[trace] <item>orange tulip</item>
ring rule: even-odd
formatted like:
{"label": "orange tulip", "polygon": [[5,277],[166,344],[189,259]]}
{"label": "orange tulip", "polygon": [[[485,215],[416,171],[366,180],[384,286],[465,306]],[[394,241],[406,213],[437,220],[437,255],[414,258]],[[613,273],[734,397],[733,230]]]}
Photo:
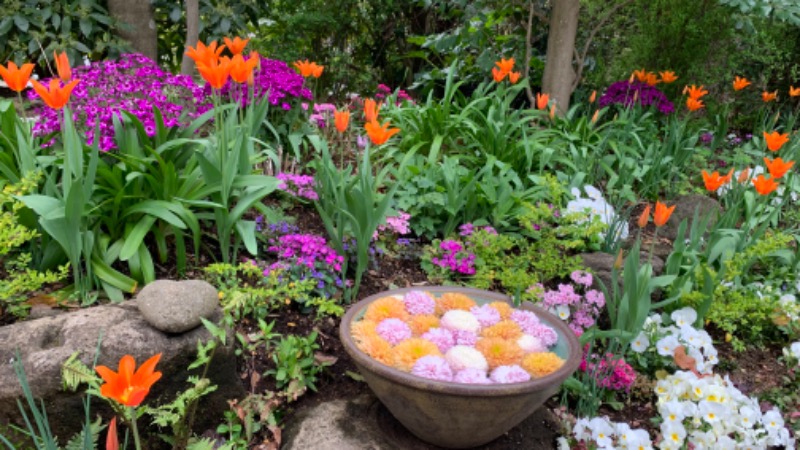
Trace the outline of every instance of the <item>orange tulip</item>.
{"label": "orange tulip", "polygon": [[203,64],[208,66],[212,64],[212,62],[218,62],[220,56],[226,45],[218,46],[217,41],[212,41],[210,45],[207,46],[199,40],[195,48],[188,46],[185,54],[195,61],[196,64]]}
{"label": "orange tulip", "polygon": [[739,91],[745,88],[751,84],[752,84],[750,81],[743,77],[736,76],[733,82],[733,87],[735,91]]}
{"label": "orange tulip", "polygon": [[660,82],[656,74],[648,72],[645,79],[645,83],[646,83],[650,86],[654,86],[656,85]]}
{"label": "orange tulip", "polygon": [[705,106],[702,100],[696,99],[691,97],[687,97],[686,102],[687,109],[692,112],[701,109]]}
{"label": "orange tulip", "polygon": [[546,109],[547,106],[549,102],[549,94],[543,93],[537,93],[536,96],[536,103],[537,109],[541,110]]}
{"label": "orange tulip", "polygon": [[752,181],[757,192],[761,195],[767,195],[776,190],[778,185],[774,178],[767,179],[762,173],[752,180]]}
{"label": "orange tulip", "polygon": [[750,170],[749,168],[745,168],[740,174],[736,180],[740,183],[744,183],[748,178],[750,174]]}
{"label": "orange tulip", "polygon": [[378,145],[382,145],[392,136],[401,130],[398,128],[389,129],[390,122],[386,121],[382,126],[376,119],[365,124],[365,129],[373,144]]}
{"label": "orange tulip", "polygon": [[707,171],[703,170],[702,173],[703,178],[706,189],[711,192],[717,191],[723,185],[730,181],[730,176],[732,176],[732,170],[727,176],[722,176],[716,171],[710,174]]}
{"label": "orange tulip", "polygon": [[247,60],[245,60],[241,54],[235,54],[231,60],[230,69],[230,77],[238,83],[246,83],[250,79],[255,68],[260,63],[260,55],[256,52],[251,52]]}
{"label": "orange tulip", "polygon": [[796,97],[800,96],[800,87],[796,88],[795,88],[792,86],[790,86],[789,93],[790,97]]}
{"label": "orange tulip", "polygon": [[550,106],[549,116],[551,120],[555,118],[556,112],[556,108],[555,104],[554,104]]}
{"label": "orange tulip", "polygon": [[73,89],[79,82],[79,80],[75,80],[63,86],[60,85],[60,80],[56,78],[50,79],[49,89],[37,81],[33,80],[31,82],[35,91],[50,108],[58,110],[63,108],[68,103]]}
{"label": "orange tulip", "polygon": [[382,103],[377,103],[372,99],[365,99],[364,104],[364,116],[366,122],[372,122],[377,121],[378,114]]}
{"label": "orange tulip", "polygon": [[591,119],[592,124],[593,123],[596,123],[599,117],[599,110],[596,110],[593,115]]}
{"label": "orange tulip", "polygon": [[520,72],[510,72],[508,75],[510,83],[512,84],[516,84],[520,78],[521,74]]}
{"label": "orange tulip", "polygon": [[676,205],[669,207],[657,200],[654,215],[654,223],[656,227],[660,227],[666,224],[674,210]]}
{"label": "orange tulip", "polygon": [[652,205],[648,204],[637,220],[637,224],[639,228],[643,228],[648,224],[651,208],[651,206]]}
{"label": "orange tulip", "polygon": [[775,152],[781,149],[783,145],[789,141],[789,134],[787,133],[782,134],[776,131],[769,133],[765,131],[763,133],[767,146],[770,151]]}
{"label": "orange tulip", "polygon": [[493,80],[498,83],[501,82],[506,77],[507,73],[495,67],[493,67],[491,73],[492,71]]}
{"label": "orange tulip", "polygon": [[686,86],[683,91],[684,94],[688,94],[689,98],[697,100],[708,94],[708,91],[703,88],[705,87],[701,85],[699,88],[694,85]]}
{"label": "orange tulip", "polygon": [[501,60],[495,63],[500,71],[504,74],[508,74],[513,70],[515,63],[515,58],[504,59],[506,58],[501,58]]}
{"label": "orange tulip", "polygon": [[35,65],[29,63],[23,64],[19,67],[13,62],[9,61],[7,68],[0,64],[0,76],[6,83],[10,89],[19,93],[26,88]]}
{"label": "orange tulip", "polygon": [[764,103],[775,101],[777,100],[777,94],[777,90],[771,93],[767,91],[763,91],[762,94],[762,99]]}
{"label": "orange tulip", "polygon": [[596,101],[597,91],[595,90],[593,90],[589,98],[589,103],[592,104]]}
{"label": "orange tulip", "polygon": [[233,62],[226,57],[224,57],[217,61],[212,60],[208,65],[200,63],[197,64],[197,68],[203,78],[215,89],[221,89],[226,84],[232,70]]}
{"label": "orange tulip", "polygon": [[297,61],[293,64],[300,72],[301,76],[306,77],[312,76],[315,78],[319,78],[322,74],[324,66],[318,65],[314,62],[309,62],[307,59],[302,61]]}
{"label": "orange tulip", "polygon": [[783,177],[794,165],[794,161],[789,161],[785,162],[780,158],[775,158],[773,161],[765,157],[763,159],[768,170],[773,179],[779,179]]}
{"label": "orange tulip", "polygon": [[105,382],[100,388],[101,395],[114,400],[123,405],[134,407],[140,405],[148,394],[151,387],[161,377],[163,373],[153,371],[161,356],[161,352],[146,361],[134,373],[135,361],[132,355],[125,355],[119,360],[118,373],[105,366],[97,366],[95,369]]}
{"label": "orange tulip", "polygon": [[632,74],[631,81],[631,83],[634,77],[640,82],[646,82],[648,74],[646,70],[644,68],[640,70],[634,70]]}
{"label": "orange tulip", "polygon": [[60,55],[54,52],[54,60],[59,78],[66,83],[69,82],[72,77],[72,73],[68,57],[65,51],[60,54]]}
{"label": "orange tulip", "polygon": [[227,37],[223,38],[225,43],[230,52],[234,55],[241,54],[246,46],[250,39],[242,39],[237,36],[232,40]]}
{"label": "orange tulip", "polygon": [[729,183],[732,179],[734,170],[732,168],[726,175],[721,178],[724,180],[724,183]]}
{"label": "orange tulip", "polygon": [[661,76],[661,81],[668,84],[673,82],[680,78],[676,76],[673,71],[664,71],[659,73]]}
{"label": "orange tulip", "polygon": [[350,118],[350,111],[334,111],[334,121],[336,129],[341,133],[344,133],[348,127]]}
{"label": "orange tulip", "polygon": [[106,442],[106,450],[119,450],[119,442],[117,432],[116,419],[116,415],[111,421],[108,428]]}

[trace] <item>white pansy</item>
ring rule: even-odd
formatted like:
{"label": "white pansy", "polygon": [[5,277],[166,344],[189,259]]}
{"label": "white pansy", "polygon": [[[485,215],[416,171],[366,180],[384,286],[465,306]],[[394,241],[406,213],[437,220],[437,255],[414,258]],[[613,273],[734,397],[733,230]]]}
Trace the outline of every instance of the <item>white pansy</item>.
{"label": "white pansy", "polygon": [[591,216],[599,217],[601,221],[610,227],[617,226],[617,238],[625,240],[628,236],[628,227],[626,222],[618,223],[619,221],[613,208],[603,197],[601,192],[592,186],[587,185],[583,187],[588,198],[582,198],[579,188],[572,188],[571,192],[575,199],[568,202],[565,211],[568,213],[583,213],[588,210]]}
{"label": "white pansy", "polygon": [[650,342],[647,336],[644,332],[640,332],[638,336],[635,338],[631,344],[631,350],[638,353],[642,353],[648,349]]}
{"label": "white pansy", "polygon": [[658,341],[656,345],[658,354],[662,356],[670,357],[674,356],[675,349],[681,344],[675,336],[668,336]]}
{"label": "white pansy", "polygon": [[680,448],[684,442],[687,434],[685,427],[681,423],[669,422],[665,422],[661,424],[661,430],[663,438],[662,445],[663,449],[665,444],[669,446],[669,448]]}
{"label": "white pansy", "polygon": [[568,305],[559,305],[554,308],[554,310],[555,314],[562,320],[566,321],[570,316],[570,310]]}
{"label": "white pansy", "polygon": [[570,450],[570,446],[568,440],[564,437],[562,436],[558,438],[557,439],[558,450]]}
{"label": "white pansy", "polygon": [[796,342],[795,342],[790,345],[790,352],[792,356],[796,359],[800,360],[800,341]]}
{"label": "white pansy", "polygon": [[588,425],[589,421],[585,418],[579,418],[576,422],[573,428],[573,434],[577,440],[587,440],[591,438],[591,433],[588,429]]}
{"label": "white pansy", "polygon": [[773,409],[763,414],[761,422],[769,434],[777,433],[780,429],[784,427],[784,421],[778,409]]}
{"label": "white pansy", "polygon": [[727,419],[730,414],[728,409],[722,404],[710,401],[701,401],[698,405],[698,411],[706,422],[713,424],[721,421]]}
{"label": "white pansy", "polygon": [[692,326],[697,319],[697,313],[693,308],[689,307],[685,307],[680,309],[673,312],[670,316],[676,326],[680,327],[687,326]]}
{"label": "white pansy", "polygon": [[606,418],[594,418],[589,421],[588,428],[591,432],[591,436],[598,446],[608,446],[612,443],[612,439],[614,435],[614,428]]}

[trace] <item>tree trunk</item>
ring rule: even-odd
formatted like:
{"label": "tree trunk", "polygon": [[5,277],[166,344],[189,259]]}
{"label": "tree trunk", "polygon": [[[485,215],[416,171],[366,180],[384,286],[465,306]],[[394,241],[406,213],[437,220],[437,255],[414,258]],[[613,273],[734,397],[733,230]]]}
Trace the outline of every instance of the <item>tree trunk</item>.
{"label": "tree trunk", "polygon": [[[199,10],[199,0],[185,0],[186,25],[187,27],[186,41],[184,49],[196,45],[199,39],[199,25],[200,21]],[[187,75],[191,75],[194,70],[193,60],[187,56],[184,51],[181,66],[181,74]]]}
{"label": "tree trunk", "polygon": [[107,4],[110,15],[122,22],[122,26],[117,31],[120,37],[124,39],[130,43],[134,51],[141,53],[155,61],[157,60],[157,32],[150,0],[108,0]]}
{"label": "tree trunk", "polygon": [[573,55],[575,51],[575,44],[580,6],[580,0],[554,0],[550,20],[546,60],[542,83],[544,92],[549,94],[551,99],[555,102],[558,112],[563,113],[568,110],[572,91],[572,85],[575,78],[575,72],[573,66]]}

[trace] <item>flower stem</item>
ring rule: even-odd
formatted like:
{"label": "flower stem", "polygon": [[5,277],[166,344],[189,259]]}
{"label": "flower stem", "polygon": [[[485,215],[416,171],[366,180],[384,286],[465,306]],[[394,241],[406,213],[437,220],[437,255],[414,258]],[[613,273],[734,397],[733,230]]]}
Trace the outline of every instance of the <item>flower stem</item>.
{"label": "flower stem", "polygon": [[136,411],[135,407],[130,407],[131,421],[131,428],[134,439],[135,450],[142,450],[137,424],[137,418]]}

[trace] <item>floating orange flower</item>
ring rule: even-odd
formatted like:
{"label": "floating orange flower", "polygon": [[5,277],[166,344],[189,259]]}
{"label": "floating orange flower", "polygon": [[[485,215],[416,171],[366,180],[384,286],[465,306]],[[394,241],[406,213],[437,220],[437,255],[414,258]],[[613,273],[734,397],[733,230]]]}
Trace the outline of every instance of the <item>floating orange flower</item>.
{"label": "floating orange flower", "polygon": [[364,99],[364,117],[366,122],[372,122],[377,121],[378,115],[381,105],[381,103],[377,103],[372,99]]}
{"label": "floating orange flower", "polygon": [[727,176],[722,176],[716,171],[710,174],[707,171],[703,170],[702,173],[703,178],[706,189],[711,192],[717,191],[720,187],[729,182],[732,175],[732,170]]}
{"label": "floating orange flower", "polygon": [[392,365],[392,346],[389,342],[377,335],[373,336],[369,336],[363,340],[357,342],[357,348],[368,355],[375,360],[387,365]]}
{"label": "floating orange flower", "polygon": [[408,317],[408,314],[402,301],[393,297],[383,297],[369,304],[363,319],[379,323],[386,318],[397,318],[405,321]]}
{"label": "floating orange flower", "polygon": [[340,111],[336,110],[338,111],[334,111],[334,123],[336,128],[340,133],[344,133],[348,127],[350,118],[350,111]]}
{"label": "floating orange flower", "polygon": [[230,52],[234,55],[241,54],[246,46],[250,39],[243,39],[237,36],[232,40],[227,37],[223,38],[225,43]]}
{"label": "floating orange flower", "polygon": [[736,76],[733,82],[733,87],[735,91],[739,91],[745,88],[751,84],[752,84],[750,81],[743,77]]}
{"label": "floating orange flower", "polygon": [[458,293],[446,293],[436,299],[436,313],[441,315],[451,310],[460,310],[469,311],[472,307],[476,306],[476,302],[466,295]]}
{"label": "floating orange flower", "polygon": [[508,74],[499,69],[495,67],[493,67],[491,73],[492,71],[493,80],[498,83],[502,82],[505,77]]}
{"label": "floating orange flower", "polygon": [[117,373],[105,366],[97,366],[95,369],[105,382],[100,388],[101,395],[114,400],[123,405],[134,407],[140,405],[149,392],[152,385],[161,378],[162,373],[153,371],[161,356],[161,352],[146,361],[134,372],[135,366],[135,361],[132,355],[125,355],[120,359]]}
{"label": "floating orange flower", "polygon": [[420,336],[431,329],[439,327],[439,318],[431,314],[419,314],[417,315],[413,315],[408,319],[407,323],[411,329],[414,336]]}
{"label": "floating orange flower", "polygon": [[647,74],[644,82],[650,86],[656,86],[660,81],[655,73],[652,73],[648,72]]}
{"label": "floating orange flower", "polygon": [[767,195],[776,190],[778,185],[774,178],[767,178],[762,174],[760,174],[752,180],[752,181],[757,192],[761,195]]}
{"label": "floating orange flower", "polygon": [[651,206],[652,205],[648,204],[637,220],[637,224],[639,228],[644,228],[647,224],[648,223],[651,210]]}
{"label": "floating orange flower", "polygon": [[309,62],[307,59],[302,61],[297,61],[293,64],[300,72],[301,76],[306,77],[312,76],[315,78],[319,78],[322,74],[324,66],[318,65],[314,62]]}
{"label": "floating orange flower", "polygon": [[540,378],[554,372],[563,366],[564,360],[559,357],[554,353],[550,352],[542,352],[540,353],[532,353],[523,358],[521,366],[524,369],[534,378]]}
{"label": "floating orange flower", "polygon": [[763,91],[762,94],[762,98],[763,102],[767,103],[769,102],[776,101],[777,99],[777,94],[777,90],[771,93],[767,91]]}
{"label": "floating orange flower", "polygon": [[513,311],[512,307],[508,303],[497,301],[498,302],[493,302],[488,305],[496,310],[497,310],[500,315],[501,319],[505,320],[509,319]]}
{"label": "floating orange flower", "polygon": [[589,103],[592,104],[595,102],[597,94],[597,91],[595,90],[593,90],[589,98]]}
{"label": "floating orange flower", "polygon": [[116,415],[111,421],[108,428],[106,442],[106,450],[119,450],[119,441],[117,432]]}
{"label": "floating orange flower", "polygon": [[209,64],[197,63],[197,68],[202,77],[215,89],[221,89],[227,82],[228,78],[231,74],[232,64],[231,60],[226,57],[216,60],[211,60]]}
{"label": "floating orange flower", "polygon": [[654,223],[656,227],[660,227],[666,224],[673,212],[676,207],[676,205],[669,207],[657,200],[654,213]]}
{"label": "floating orange flower", "polygon": [[671,83],[675,81],[679,78],[675,75],[674,71],[661,71],[663,72],[659,72],[659,73],[661,77],[661,81],[667,84]]}
{"label": "floating orange flower", "polygon": [[546,109],[547,106],[549,102],[549,94],[543,93],[537,93],[536,96],[536,103],[537,109],[542,110]]}
{"label": "floating orange flower", "polygon": [[515,58],[510,58],[506,59],[501,57],[501,60],[495,63],[497,67],[504,75],[509,73],[513,70],[515,63]]}
{"label": "floating orange flower", "polygon": [[63,86],[60,85],[60,80],[56,78],[50,79],[49,89],[37,81],[31,81],[33,87],[36,92],[50,108],[58,110],[63,108],[68,103],[73,89],[79,82],[79,80],[74,80]]}
{"label": "floating orange flower", "polygon": [[481,329],[481,336],[488,338],[516,339],[520,338],[523,334],[521,327],[515,322],[511,320],[503,320],[495,324]]}
{"label": "floating orange flower", "polygon": [[392,349],[391,353],[392,365],[396,368],[408,372],[412,369],[417,360],[422,357],[432,355],[441,356],[441,353],[435,344],[425,339],[419,338],[409,338],[399,343]]}
{"label": "floating orange flower", "polygon": [[524,351],[519,346],[516,342],[496,337],[491,338],[485,338],[481,339],[476,343],[475,348],[482,353],[491,369],[501,366],[519,365],[524,355]]}
{"label": "floating orange flower", "polygon": [[521,74],[520,72],[509,72],[508,76],[511,84],[516,84],[520,78]]}
{"label": "floating orange flower", "polygon": [[187,46],[187,50],[185,54],[195,61],[196,64],[200,64],[209,65],[213,62],[218,61],[221,54],[225,47],[224,45],[218,47],[217,41],[213,41],[207,46],[199,40],[196,47]]}
{"label": "floating orange flower", "polygon": [[647,80],[648,73],[644,68],[640,70],[634,70],[631,77],[631,83],[634,77],[640,82],[646,82]]}
{"label": "floating orange flower", "polygon": [[30,77],[35,65],[29,63],[23,64],[19,67],[13,62],[9,60],[7,68],[0,64],[0,76],[6,83],[11,90],[18,92],[20,92],[25,89],[30,79]]}
{"label": "floating orange flower", "polygon": [[386,141],[401,130],[398,128],[389,129],[390,121],[387,121],[381,124],[376,120],[365,124],[365,129],[373,144],[378,145],[383,145]]}
{"label": "floating orange flower", "polygon": [[704,89],[704,86],[697,87],[694,85],[686,86],[683,91],[684,94],[688,94],[688,97],[697,100],[708,94],[708,91]]}
{"label": "floating orange flower", "polygon": [[787,133],[782,134],[776,131],[769,133],[765,131],[763,133],[767,146],[768,150],[775,152],[781,149],[789,140],[789,134]]}
{"label": "floating orange flower", "polygon": [[783,177],[792,167],[794,165],[794,161],[789,161],[785,162],[780,158],[775,158],[773,161],[765,157],[764,161],[769,173],[773,179],[779,179]]}
{"label": "floating orange flower", "polygon": [[230,73],[231,78],[238,83],[246,83],[252,77],[254,69],[257,67],[260,61],[260,55],[256,52],[251,52],[247,60],[239,53],[235,54],[231,60]]}
{"label": "floating orange flower", "polygon": [[68,57],[65,51],[60,54],[54,53],[54,60],[59,78],[65,83],[70,81],[72,77],[72,73],[71,68]]}
{"label": "floating orange flower", "polygon": [[691,97],[687,97],[686,101],[686,105],[688,110],[693,112],[703,108],[705,106],[702,100],[696,99]]}
{"label": "floating orange flower", "polygon": [[796,97],[800,96],[800,87],[796,88],[790,85],[789,92],[790,97]]}

